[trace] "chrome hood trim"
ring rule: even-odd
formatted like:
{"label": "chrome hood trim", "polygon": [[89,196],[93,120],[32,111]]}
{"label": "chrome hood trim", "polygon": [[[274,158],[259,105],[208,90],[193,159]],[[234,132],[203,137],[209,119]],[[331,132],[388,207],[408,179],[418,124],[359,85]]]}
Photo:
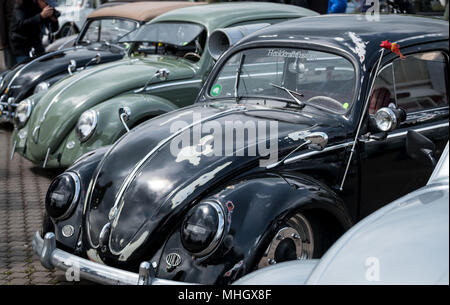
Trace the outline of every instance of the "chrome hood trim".
{"label": "chrome hood trim", "polygon": [[[123,207],[123,197],[126,191],[135,178],[139,171],[149,158],[153,156],[159,149],[171,141],[171,140],[187,130],[206,121],[218,118],[233,112],[241,112],[246,110],[246,107],[242,106],[234,106],[234,107],[196,121],[172,134],[168,137],[162,140],[137,163],[133,168],[133,169],[127,176],[121,185],[115,197],[114,204],[109,213],[108,217],[111,224],[111,231],[113,231],[120,216],[120,212]],[[89,203],[91,200],[93,191],[98,179],[100,173],[105,161],[121,140],[120,138],[114,145],[112,145],[103,158],[96,170],[95,176],[91,181],[88,189],[86,198],[83,209],[83,217],[85,216],[88,210]],[[87,228],[86,227],[87,237],[91,247],[96,249],[100,246],[97,243],[95,246],[90,235],[90,226],[89,221],[86,222]],[[109,245],[109,249],[113,255],[118,255],[127,250],[128,245],[118,252],[113,251]],[[111,243],[111,238],[110,236],[109,244]]]}

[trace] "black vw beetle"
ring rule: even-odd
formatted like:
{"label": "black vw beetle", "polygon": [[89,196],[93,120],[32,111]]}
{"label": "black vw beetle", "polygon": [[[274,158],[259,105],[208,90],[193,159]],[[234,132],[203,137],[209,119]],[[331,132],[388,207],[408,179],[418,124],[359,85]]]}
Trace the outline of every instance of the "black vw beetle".
{"label": "black vw beetle", "polygon": [[[429,150],[423,150],[422,162],[430,162],[439,156],[448,140],[448,97],[447,93],[448,45],[448,23],[433,19],[402,16],[382,16],[379,23],[367,22],[363,16],[320,16],[291,21],[263,29],[243,39],[221,56],[203,88],[195,105],[153,119],[125,135],[113,145],[87,154],[51,183],[46,199],[46,215],[42,231],[35,234],[33,246],[45,267],[63,269],[78,266],[82,277],[102,283],[143,284],[167,284],[180,282],[210,284],[228,284],[251,271],[284,261],[320,257],[335,239],[361,218],[394,199],[426,183],[432,166],[424,166],[407,156],[405,142],[407,131],[413,130],[430,138]],[[235,36],[223,29],[209,43],[211,53],[220,53]],[[400,44],[404,59],[389,50],[381,49],[380,43],[386,40]]]}
{"label": "black vw beetle", "polygon": [[118,60],[124,58],[126,45],[118,42],[121,37],[134,30],[142,24],[165,12],[178,8],[195,5],[194,3],[176,1],[172,2],[156,1],[152,2],[143,2],[131,3],[115,6],[106,6],[96,10],[90,14],[83,28],[72,46],[39,56],[30,55],[30,59],[22,64],[17,65],[9,71],[0,74],[0,123],[7,121],[12,122],[15,109],[22,100],[33,94],[42,93],[59,80],[77,71],[85,69],[90,66]]}

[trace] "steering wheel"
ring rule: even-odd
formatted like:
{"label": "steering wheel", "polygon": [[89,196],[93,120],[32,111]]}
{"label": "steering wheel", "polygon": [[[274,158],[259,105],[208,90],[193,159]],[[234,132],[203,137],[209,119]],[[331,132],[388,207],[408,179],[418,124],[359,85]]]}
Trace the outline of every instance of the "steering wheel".
{"label": "steering wheel", "polygon": [[198,54],[194,52],[190,52],[186,53],[183,57],[184,59],[188,59],[190,57],[194,57],[198,60],[202,59],[201,58],[201,55]]}
{"label": "steering wheel", "polygon": [[307,100],[306,103],[316,102],[321,100],[332,104],[345,111],[347,110],[340,102],[330,97],[324,96],[316,96]]}

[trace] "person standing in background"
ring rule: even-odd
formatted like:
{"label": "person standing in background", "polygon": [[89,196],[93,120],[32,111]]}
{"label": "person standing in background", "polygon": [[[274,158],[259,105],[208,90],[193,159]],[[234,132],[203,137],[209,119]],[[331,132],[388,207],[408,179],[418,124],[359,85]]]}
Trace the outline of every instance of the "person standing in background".
{"label": "person standing in background", "polygon": [[49,0],[16,0],[16,4],[10,27],[10,41],[13,53],[16,58],[17,63],[22,62],[28,58],[31,51],[34,50],[34,54],[37,55],[43,54],[45,50],[42,43],[44,28],[47,27],[50,32],[56,32],[59,27],[57,17],[57,12],[52,5],[48,5]]}
{"label": "person standing in background", "polygon": [[346,13],[347,5],[347,0],[329,0],[328,3],[328,14],[345,13]]}
{"label": "person standing in background", "polygon": [[11,52],[9,38],[9,27],[11,20],[14,8],[15,2],[14,0],[0,0],[0,72],[4,70],[9,69],[15,64],[15,59]]}

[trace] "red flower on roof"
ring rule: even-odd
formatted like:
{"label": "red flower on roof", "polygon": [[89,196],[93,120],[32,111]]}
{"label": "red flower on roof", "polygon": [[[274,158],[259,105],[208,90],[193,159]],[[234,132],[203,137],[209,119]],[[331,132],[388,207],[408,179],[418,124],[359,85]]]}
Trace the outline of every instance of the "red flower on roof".
{"label": "red flower on roof", "polygon": [[392,43],[387,40],[381,42],[380,47],[384,48],[385,49],[389,50],[394,53],[398,55],[401,59],[404,59],[406,57],[401,53],[400,49],[400,45],[396,43]]}

